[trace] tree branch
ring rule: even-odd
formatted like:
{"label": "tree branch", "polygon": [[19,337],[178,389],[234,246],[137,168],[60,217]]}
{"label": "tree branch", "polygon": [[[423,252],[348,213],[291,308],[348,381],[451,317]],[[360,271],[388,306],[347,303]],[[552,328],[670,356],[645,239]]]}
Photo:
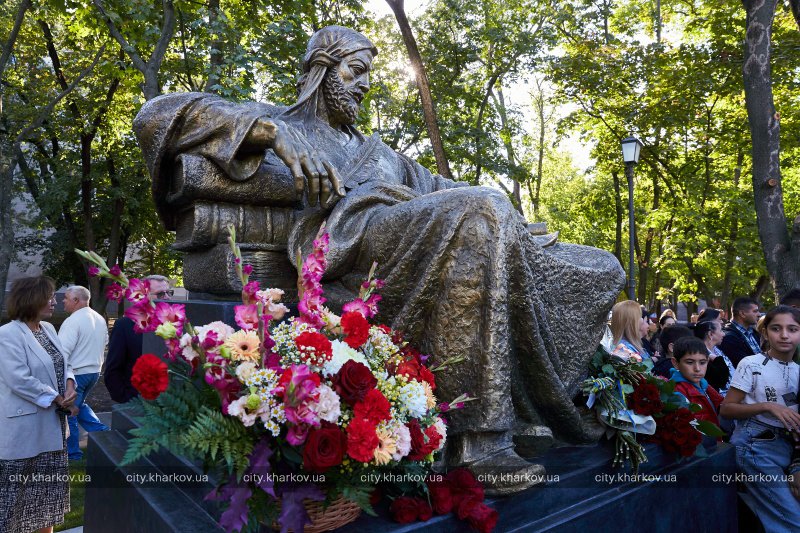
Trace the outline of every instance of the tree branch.
{"label": "tree branch", "polygon": [[3,44],[2,53],[0,56],[0,78],[3,74],[22,24],[24,20],[24,15],[32,6],[31,0],[21,0],[14,22],[11,32],[7,41]]}

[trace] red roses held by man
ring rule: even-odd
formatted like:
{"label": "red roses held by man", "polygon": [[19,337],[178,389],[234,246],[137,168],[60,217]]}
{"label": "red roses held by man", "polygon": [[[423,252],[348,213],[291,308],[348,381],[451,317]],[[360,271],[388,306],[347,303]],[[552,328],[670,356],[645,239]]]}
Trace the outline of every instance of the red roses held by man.
{"label": "red roses held by man", "polygon": [[424,498],[403,496],[396,498],[390,506],[390,510],[395,520],[400,523],[410,523],[418,520],[425,521],[431,518],[434,513],[440,515],[455,512],[459,519],[467,521],[473,528],[482,533],[489,533],[495,528],[498,518],[498,511],[483,503],[485,490],[469,471],[465,469],[453,470],[443,478],[430,478],[427,482],[428,491],[430,502]]}
{"label": "red roses held by man", "polygon": [[660,397],[660,391],[656,385],[643,381],[635,388],[634,392],[627,397],[629,408],[638,414],[645,416],[652,416],[661,412],[664,407]]}
{"label": "red roses held by man", "polygon": [[658,443],[668,452],[677,452],[683,457],[690,457],[694,455],[697,447],[702,441],[703,435],[694,428],[690,423],[694,420],[694,416],[688,408],[680,408],[659,419],[656,432],[653,438]]}

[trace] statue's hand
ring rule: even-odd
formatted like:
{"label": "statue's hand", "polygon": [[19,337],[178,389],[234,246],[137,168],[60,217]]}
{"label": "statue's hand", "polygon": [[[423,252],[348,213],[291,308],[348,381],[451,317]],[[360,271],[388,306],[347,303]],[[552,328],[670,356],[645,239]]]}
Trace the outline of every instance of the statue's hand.
{"label": "statue's hand", "polygon": [[346,194],[342,186],[341,181],[332,165],[320,158],[317,153],[304,136],[289,124],[276,120],[267,119],[262,122],[268,122],[273,126],[270,146],[278,157],[288,166],[294,177],[296,192],[299,200],[306,191],[310,206],[316,205],[318,199],[323,208],[330,207]]}

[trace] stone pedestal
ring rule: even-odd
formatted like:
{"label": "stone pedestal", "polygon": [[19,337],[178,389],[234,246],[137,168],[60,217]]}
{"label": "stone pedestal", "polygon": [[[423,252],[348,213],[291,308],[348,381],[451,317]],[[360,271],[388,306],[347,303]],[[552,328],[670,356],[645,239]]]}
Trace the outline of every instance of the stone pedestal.
{"label": "stone pedestal", "polygon": [[[708,450],[709,457],[676,463],[673,455],[665,455],[657,445],[646,445],[649,461],[642,465],[640,477],[635,477],[627,470],[611,468],[613,446],[606,442],[595,446],[554,448],[535,460],[546,467],[548,479],[545,484],[512,496],[488,501],[500,514],[495,532],[518,531],[588,532],[651,531],[696,531],[737,532],[737,496],[735,483],[723,483],[721,475],[736,472],[734,447],[724,443]],[[222,531],[215,522],[221,510],[216,503],[203,500],[213,487],[213,480],[202,482],[202,469],[184,459],[162,452],[132,466],[118,467],[127,446],[128,431],[136,425],[129,410],[115,406],[111,431],[89,433],[87,472],[92,478],[86,490],[84,532],[89,533],[112,531],[119,533],[185,532],[190,533]],[[427,522],[402,525],[391,521],[387,506],[377,508],[379,517],[364,515],[338,531],[366,533],[435,532],[448,531],[452,533],[471,531],[466,523],[459,521],[453,514],[435,517]]]}

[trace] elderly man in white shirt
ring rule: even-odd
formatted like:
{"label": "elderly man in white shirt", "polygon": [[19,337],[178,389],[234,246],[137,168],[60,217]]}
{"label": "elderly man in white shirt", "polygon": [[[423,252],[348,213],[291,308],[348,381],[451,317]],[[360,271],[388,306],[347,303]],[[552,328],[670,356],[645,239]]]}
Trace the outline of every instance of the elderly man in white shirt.
{"label": "elderly man in white shirt", "polygon": [[97,382],[104,359],[106,346],[108,342],[108,328],[104,317],[89,307],[90,291],[84,287],[76,285],[68,287],[65,293],[64,308],[70,315],[61,326],[58,335],[75,375],[77,397],[74,405],[79,409],[77,416],[68,417],[70,432],[67,442],[69,460],[80,460],[83,454],[79,446],[79,424],[88,432],[109,430],[107,426],[100,421],[92,409],[84,400]]}

